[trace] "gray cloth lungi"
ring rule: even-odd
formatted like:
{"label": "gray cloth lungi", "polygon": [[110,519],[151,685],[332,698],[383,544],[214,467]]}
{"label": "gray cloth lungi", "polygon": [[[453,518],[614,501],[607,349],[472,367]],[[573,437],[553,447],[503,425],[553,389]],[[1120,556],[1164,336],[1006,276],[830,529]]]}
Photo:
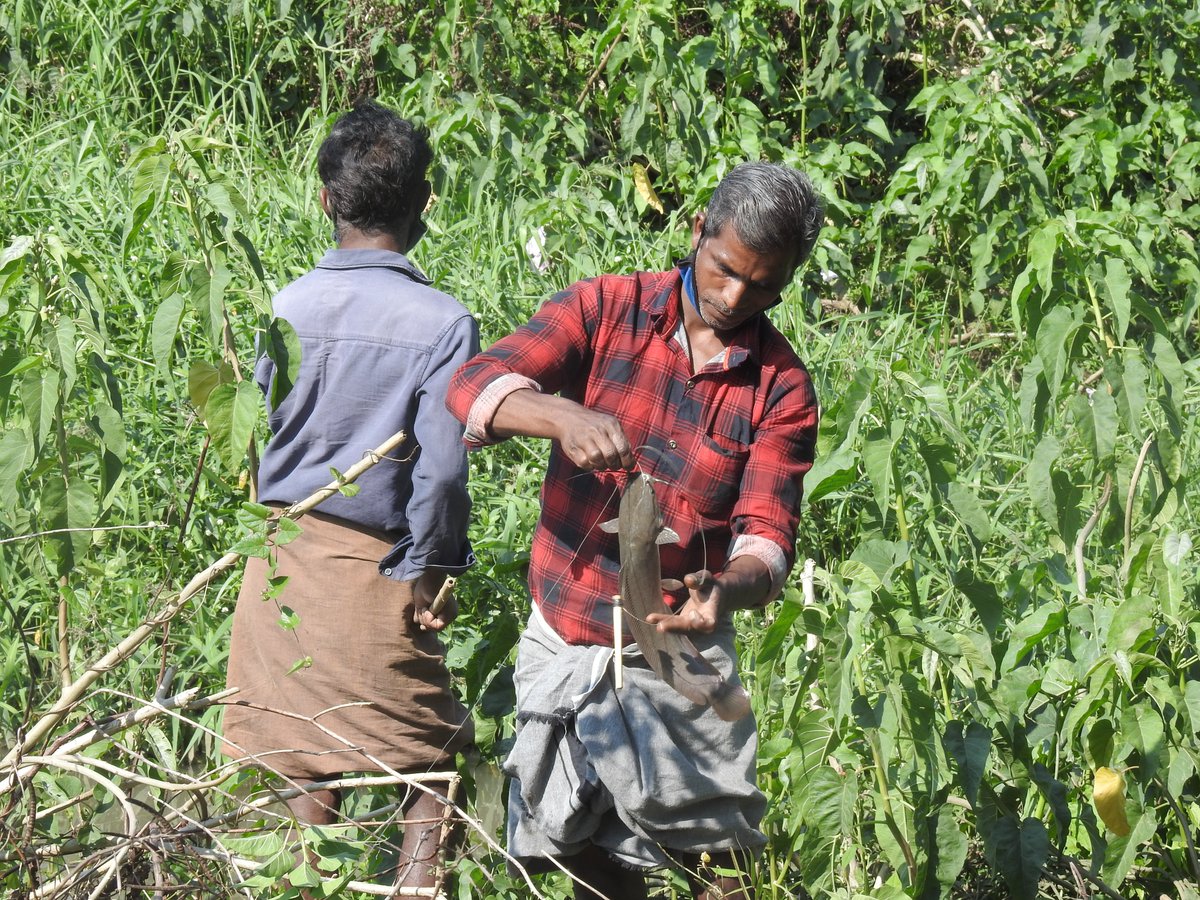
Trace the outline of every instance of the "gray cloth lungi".
{"label": "gray cloth lungi", "polygon": [[[519,646],[515,676],[518,734],[502,770],[513,779],[509,792],[508,852],[533,871],[547,871],[535,861],[541,857],[573,855],[591,842],[628,867],[651,868],[670,864],[672,851],[759,850],[767,840],[757,827],[765,810],[765,797],[755,786],[757,739],[753,715],[732,723],[722,721],[711,709],[694,704],[664,683],[634,648],[624,648],[624,686],[617,692],[609,671],[613,648],[567,645],[546,623],[535,608]],[[691,636],[700,651],[730,682],[737,683],[733,625],[727,622],[711,637]]]}

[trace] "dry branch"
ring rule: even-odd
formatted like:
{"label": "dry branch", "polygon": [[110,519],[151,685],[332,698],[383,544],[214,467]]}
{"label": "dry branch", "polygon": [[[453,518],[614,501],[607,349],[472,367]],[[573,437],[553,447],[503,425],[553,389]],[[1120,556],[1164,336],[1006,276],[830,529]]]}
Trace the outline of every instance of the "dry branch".
{"label": "dry branch", "polygon": [[[215,578],[235,565],[241,558],[241,554],[229,552],[192,578],[186,587],[160,611],[147,619],[113,649],[88,667],[77,680],[64,690],[58,702],[40,718],[0,762],[0,768],[13,766],[33,748],[37,746],[80,700],[93,683],[106,673],[124,661],[162,625],[178,614],[202,588],[207,587]],[[406,440],[406,432],[398,432],[377,448],[369,452],[341,477],[283,512],[280,517],[296,519],[303,515],[359,477]]]}

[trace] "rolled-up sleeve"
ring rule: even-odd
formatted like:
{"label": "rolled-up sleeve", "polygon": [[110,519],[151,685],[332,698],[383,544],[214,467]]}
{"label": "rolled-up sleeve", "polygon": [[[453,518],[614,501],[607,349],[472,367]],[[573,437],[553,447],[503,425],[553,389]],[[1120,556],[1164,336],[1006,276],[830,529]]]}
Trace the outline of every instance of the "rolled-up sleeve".
{"label": "rolled-up sleeve", "polygon": [[800,512],[804,476],[813,464],[818,421],[818,403],[810,378],[804,369],[794,369],[773,387],[773,401],[756,431],[731,520],[733,538],[729,558],[745,555],[755,556],[766,564],[772,576],[772,590],[765,603],[778,596],[795,561],[795,544]]}
{"label": "rolled-up sleeve", "polygon": [[528,322],[461,367],[451,380],[446,401],[448,409],[465,426],[464,441],[472,450],[498,441],[489,429],[495,413],[505,397],[517,390],[529,388],[547,393],[557,393],[563,385],[571,383],[591,353],[591,339],[595,332],[601,311],[601,298],[593,281],[582,281],[550,298]]}

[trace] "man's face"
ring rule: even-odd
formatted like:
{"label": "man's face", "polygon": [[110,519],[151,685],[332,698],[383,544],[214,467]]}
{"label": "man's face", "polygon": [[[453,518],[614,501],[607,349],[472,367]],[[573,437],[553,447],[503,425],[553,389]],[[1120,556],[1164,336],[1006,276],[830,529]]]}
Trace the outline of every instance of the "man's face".
{"label": "man's face", "polygon": [[717,332],[729,332],[736,329],[756,314],[775,304],[794,274],[794,252],[785,251],[759,252],[751,249],[740,241],[733,226],[728,225],[718,234],[704,234],[704,215],[699,213],[694,221],[693,238],[695,283],[700,316],[705,323]]}

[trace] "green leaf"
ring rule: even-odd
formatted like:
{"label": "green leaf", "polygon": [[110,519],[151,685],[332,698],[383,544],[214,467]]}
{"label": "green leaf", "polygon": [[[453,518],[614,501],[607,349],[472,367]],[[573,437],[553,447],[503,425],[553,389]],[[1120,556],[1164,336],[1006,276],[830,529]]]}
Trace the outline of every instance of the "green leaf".
{"label": "green leaf", "polygon": [[1129,741],[1142,756],[1142,775],[1148,777],[1153,775],[1156,768],[1157,757],[1163,748],[1165,729],[1163,718],[1148,701],[1127,705],[1121,712],[1119,736],[1123,739]]}
{"label": "green leaf", "polygon": [[1185,532],[1172,532],[1163,540],[1163,558],[1165,563],[1173,568],[1177,568],[1182,566],[1191,552],[1193,544],[1189,534]]}
{"label": "green leaf", "polygon": [[300,375],[301,347],[299,336],[286,320],[276,317],[271,322],[264,336],[265,351],[275,365],[270,388],[270,407],[276,410],[293,388]]}
{"label": "green leaf", "polygon": [[1135,594],[1124,601],[1114,612],[1107,631],[1105,646],[1110,652],[1131,652],[1140,648],[1142,635],[1153,630],[1155,626],[1154,615],[1157,603],[1147,595]]}
{"label": "green leaf", "polygon": [[991,849],[997,867],[1005,879],[1014,900],[1037,900],[1042,869],[1049,857],[1050,846],[1048,834],[1042,821],[1030,817],[1018,824],[1015,818],[1006,816],[997,822],[992,833]]}
{"label": "green leaf", "polygon": [[1105,263],[1105,288],[1114,314],[1115,324],[1114,341],[1119,344],[1123,344],[1127,333],[1131,309],[1129,295],[1131,280],[1124,261],[1119,258],[1111,257]]}
{"label": "green leaf", "polygon": [[1058,845],[1060,850],[1068,836],[1072,820],[1068,797],[1067,786],[1053,775],[1043,763],[1037,761],[1031,771],[1032,778],[1046,800],[1055,818],[1055,827],[1058,838]]}
{"label": "green leaf", "polygon": [[305,656],[295,661],[284,675],[291,675],[302,669],[308,668],[313,665],[313,660],[311,656]]}
{"label": "green leaf", "polygon": [[801,613],[803,606],[798,602],[787,602],[776,606],[774,619],[766,629],[759,642],[755,659],[756,664],[760,671],[767,669],[779,658],[780,651],[793,640],[793,625]]}
{"label": "green leaf", "polygon": [[51,367],[41,366],[27,370],[23,375],[19,389],[26,418],[30,425],[35,455],[39,453],[53,424],[58,409],[60,376],[57,370]]}
{"label": "green leaf", "polygon": [[205,361],[199,360],[191,363],[188,373],[188,390],[190,400],[201,416],[205,415],[206,405],[214,389],[223,382],[221,369]]}
{"label": "green leaf", "polygon": [[118,461],[125,462],[127,449],[127,441],[124,423],[121,416],[113,407],[106,403],[98,400],[94,403],[95,414],[90,424],[100,438],[105,451],[113,455]]}
{"label": "green leaf", "polygon": [[991,746],[991,730],[986,726],[974,721],[967,724],[965,732],[961,721],[953,720],[947,723],[942,739],[945,751],[956,763],[956,780],[972,808],[977,804],[978,792],[986,767],[987,760]]}
{"label": "green leaf", "polygon": [[1061,454],[1061,447],[1053,434],[1045,433],[1037,445],[1026,469],[1026,478],[1033,504],[1043,518],[1055,531],[1059,533],[1059,507],[1052,475],[1052,464]]}
{"label": "green leaf", "polygon": [[937,815],[936,837],[937,847],[937,863],[935,875],[938,884],[947,890],[955,885],[966,861],[969,846],[967,838],[959,824],[951,806],[943,804]]}
{"label": "green leaf", "polygon": [[32,458],[32,446],[27,434],[21,429],[14,428],[3,431],[0,435],[0,508],[16,508],[19,502],[16,487],[21,475]]}
{"label": "green leaf", "polygon": [[1174,348],[1168,338],[1163,333],[1156,333],[1154,337],[1152,355],[1155,365],[1167,384],[1170,396],[1180,402],[1186,387],[1187,379]]}
{"label": "green leaf", "polygon": [[845,774],[840,774],[829,765],[821,765],[815,769],[803,788],[802,815],[806,823],[827,838],[852,834],[854,825],[854,810],[858,797],[858,786],[857,777],[853,770],[847,770]]}
{"label": "green leaf", "polygon": [[[17,284],[24,272],[26,256],[30,255],[34,246],[33,236],[23,235],[14,238],[11,242],[0,254],[0,301],[3,301],[11,285]],[[0,304],[0,318],[8,314],[9,307],[6,301]]]}
{"label": "green leaf", "polygon": [[52,356],[58,364],[58,370],[62,380],[62,393],[65,397],[70,394],[75,385],[77,378],[76,349],[77,333],[74,321],[69,316],[62,316],[54,330],[54,339],[48,343]]}
{"label": "green leaf", "polygon": [[1053,307],[1039,323],[1035,339],[1038,355],[1042,362],[1044,374],[1052,397],[1057,397],[1067,368],[1072,340],[1081,320],[1079,312],[1073,307],[1058,305]]}
{"label": "green leaf", "polygon": [[886,521],[891,507],[892,491],[892,455],[896,442],[896,426],[890,432],[884,429],[874,429],[867,435],[862,452],[864,466],[873,488],[872,497],[882,520]]}
{"label": "green leaf", "polygon": [[98,505],[94,489],[84,478],[72,478],[66,484],[60,476],[48,480],[41,496],[42,514],[51,529],[71,529],[68,533],[54,536],[51,540],[58,550],[57,561],[58,574],[64,575],[75,566],[76,560],[85,556],[92,540],[91,532],[76,530],[92,528],[97,524]]}
{"label": "green leaf", "polygon": [[300,623],[300,616],[291,608],[285,605],[280,607],[280,615],[278,623],[283,630],[294,630]]}
{"label": "green leaf", "polygon": [[1111,765],[1113,759],[1115,730],[1111,721],[1107,719],[1098,719],[1092,722],[1088,730],[1086,743],[1089,757],[1093,768]]}
{"label": "green leaf", "polygon": [[947,495],[952,508],[978,541],[985,544],[992,536],[992,523],[971,487],[961,482],[952,482],[947,489]]}
{"label": "green leaf", "polygon": [[160,137],[153,144],[141,149],[134,157],[136,165],[132,182],[132,194],[129,205],[130,215],[122,237],[122,252],[127,258],[132,243],[139,233],[145,222],[153,212],[165,190],[173,168],[172,158],[166,153],[166,141]]}
{"label": "green leaf", "polygon": [[1044,295],[1048,296],[1053,288],[1053,280],[1054,260],[1063,226],[1057,221],[1051,221],[1039,227],[1031,236],[1029,243],[1029,252],[1030,266],[1036,274]]}
{"label": "green leaf", "polygon": [[811,504],[832,493],[854,484],[858,476],[857,470],[859,455],[853,449],[844,447],[831,454],[818,457],[804,479],[804,491],[806,503]]}
{"label": "green leaf", "polygon": [[164,377],[170,379],[170,364],[174,354],[175,344],[186,301],[183,295],[177,292],[167,297],[158,307],[153,318],[151,333],[151,343],[153,356],[157,366]]}
{"label": "green leaf", "polygon": [[972,570],[961,570],[955,575],[954,586],[965,595],[988,634],[994,637],[997,630],[1003,623],[1004,611],[1003,601],[995,585],[989,581],[978,579]]}
{"label": "green leaf", "polygon": [[292,542],[302,534],[302,527],[300,523],[293,519],[285,517],[281,517],[275,522],[276,528],[273,538],[273,543],[277,546],[282,546]]}
{"label": "green leaf", "polygon": [[232,470],[241,464],[247,452],[260,407],[260,393],[254,384],[244,381],[233,384],[221,384],[216,386],[209,395],[204,408],[205,421],[212,439],[212,446],[228,469]]}
{"label": "green leaf", "polygon": [[215,347],[222,346],[224,323],[224,295],[233,274],[223,265],[215,264],[211,275],[203,265],[196,264],[189,273],[189,297],[197,315],[201,321],[207,323],[210,340]]}
{"label": "green leaf", "polygon": [[1192,736],[1200,735],[1200,680],[1188,679],[1184,689],[1184,700]]}
{"label": "green leaf", "polygon": [[1113,387],[1115,400],[1121,413],[1124,417],[1126,426],[1130,434],[1139,437],[1144,435],[1142,419],[1146,404],[1149,375],[1140,355],[1131,353],[1118,363],[1115,357],[1106,365],[1106,379]]}
{"label": "green leaf", "polygon": [[1100,387],[1085,394],[1076,394],[1071,401],[1072,414],[1083,438],[1089,446],[1095,461],[1104,466],[1110,461],[1115,451],[1119,421],[1115,400],[1103,384]]}

